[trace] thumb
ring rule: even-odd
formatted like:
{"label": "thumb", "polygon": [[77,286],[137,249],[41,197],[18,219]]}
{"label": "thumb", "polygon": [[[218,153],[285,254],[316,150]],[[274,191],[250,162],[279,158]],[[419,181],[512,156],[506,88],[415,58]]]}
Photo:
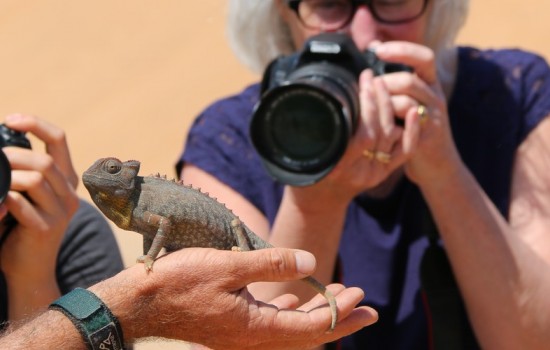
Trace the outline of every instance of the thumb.
{"label": "thumb", "polygon": [[245,261],[240,261],[237,274],[240,274],[242,279],[248,284],[254,282],[266,281],[267,282],[273,282],[295,280],[301,279],[310,275],[315,271],[316,263],[314,255],[308,252],[301,250],[281,248],[270,248],[253,251],[240,253],[239,256]]}

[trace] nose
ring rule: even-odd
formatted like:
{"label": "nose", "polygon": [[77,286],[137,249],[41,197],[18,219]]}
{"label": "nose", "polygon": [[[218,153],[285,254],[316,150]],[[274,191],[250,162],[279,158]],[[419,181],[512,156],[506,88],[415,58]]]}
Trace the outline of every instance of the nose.
{"label": "nose", "polygon": [[370,42],[374,40],[381,40],[380,36],[379,27],[380,26],[373,16],[369,8],[365,5],[359,5],[351,22],[347,29],[348,33],[353,39],[355,43],[360,50],[366,50]]}

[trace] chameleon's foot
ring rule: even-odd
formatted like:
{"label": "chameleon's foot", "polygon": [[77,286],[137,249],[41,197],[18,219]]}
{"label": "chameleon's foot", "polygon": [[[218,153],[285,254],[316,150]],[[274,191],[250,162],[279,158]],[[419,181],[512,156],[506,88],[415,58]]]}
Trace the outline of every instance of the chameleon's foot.
{"label": "chameleon's foot", "polygon": [[233,246],[231,249],[231,251],[242,252],[242,249],[241,248],[237,246]]}
{"label": "chameleon's foot", "polygon": [[152,271],[153,267],[154,259],[146,255],[143,255],[137,258],[137,260],[138,263],[143,263],[146,271],[148,272]]}

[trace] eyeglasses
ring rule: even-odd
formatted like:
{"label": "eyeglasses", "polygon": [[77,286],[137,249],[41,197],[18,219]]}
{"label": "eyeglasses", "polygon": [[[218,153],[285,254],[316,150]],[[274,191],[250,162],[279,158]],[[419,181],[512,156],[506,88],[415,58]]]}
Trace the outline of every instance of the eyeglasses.
{"label": "eyeglasses", "polygon": [[338,30],[349,24],[359,6],[366,5],[375,19],[380,23],[391,24],[400,24],[412,21],[420,17],[425,11],[429,0],[286,0],[287,4],[296,14],[304,26],[312,30],[333,31]]}

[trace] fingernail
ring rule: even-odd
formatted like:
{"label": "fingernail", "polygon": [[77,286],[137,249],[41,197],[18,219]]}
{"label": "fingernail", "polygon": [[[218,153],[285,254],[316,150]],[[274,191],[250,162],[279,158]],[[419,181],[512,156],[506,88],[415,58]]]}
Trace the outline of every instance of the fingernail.
{"label": "fingernail", "polygon": [[297,270],[300,274],[307,275],[311,275],[315,270],[316,262],[315,257],[311,253],[304,251],[295,251],[296,265]]}

